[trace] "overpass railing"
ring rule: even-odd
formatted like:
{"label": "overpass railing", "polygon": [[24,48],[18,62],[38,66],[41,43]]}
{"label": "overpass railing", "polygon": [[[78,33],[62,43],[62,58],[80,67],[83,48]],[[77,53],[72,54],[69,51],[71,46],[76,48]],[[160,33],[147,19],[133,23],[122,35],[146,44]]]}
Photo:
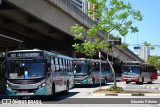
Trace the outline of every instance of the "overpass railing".
{"label": "overpass railing", "polygon": [[81,25],[84,25],[89,28],[91,28],[91,26],[92,26],[97,22],[94,21],[87,15],[81,10],[74,5],[72,4],[74,3],[70,2],[70,0],[45,0],[50,2],[57,6],[70,15],[76,19],[81,23],[83,24]]}

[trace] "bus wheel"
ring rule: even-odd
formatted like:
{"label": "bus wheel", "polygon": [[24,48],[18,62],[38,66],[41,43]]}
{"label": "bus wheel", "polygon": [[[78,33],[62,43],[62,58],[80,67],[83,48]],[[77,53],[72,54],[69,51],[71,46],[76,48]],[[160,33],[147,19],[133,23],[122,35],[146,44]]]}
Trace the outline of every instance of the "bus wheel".
{"label": "bus wheel", "polygon": [[144,77],[143,77],[141,82],[139,83],[142,85],[144,81]]}
{"label": "bus wheel", "polygon": [[152,84],[152,81],[146,83],[151,84]]}
{"label": "bus wheel", "polygon": [[55,95],[55,84],[53,82],[52,87],[52,95]]}
{"label": "bus wheel", "polygon": [[67,95],[69,92],[69,82],[67,80],[66,89],[64,93]]}
{"label": "bus wheel", "polygon": [[52,100],[55,94],[55,84],[53,82],[52,87],[52,92],[49,96],[48,94],[46,98],[48,100]]}
{"label": "bus wheel", "polygon": [[104,84],[107,85],[107,78],[104,79]]}
{"label": "bus wheel", "polygon": [[92,82],[92,86],[96,85],[95,84],[95,79],[93,77]]}
{"label": "bus wheel", "polygon": [[126,81],[126,84],[129,84],[129,81]]}

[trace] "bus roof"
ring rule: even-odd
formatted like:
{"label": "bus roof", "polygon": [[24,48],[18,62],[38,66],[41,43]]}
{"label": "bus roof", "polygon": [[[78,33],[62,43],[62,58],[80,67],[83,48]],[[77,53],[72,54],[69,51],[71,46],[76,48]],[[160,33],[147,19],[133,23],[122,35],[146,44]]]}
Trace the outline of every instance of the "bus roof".
{"label": "bus roof", "polygon": [[42,52],[46,55],[54,56],[55,57],[68,59],[72,60],[72,58],[68,56],[66,56],[57,52],[51,52],[43,50],[38,49],[35,49],[31,50],[20,50],[8,51],[7,54],[10,53],[18,53],[23,52],[21,53],[26,52]]}
{"label": "bus roof", "polygon": [[97,59],[91,59],[87,58],[89,59],[85,58],[73,58],[73,60],[84,61],[95,62],[99,62],[106,63],[108,62],[103,60]]}
{"label": "bus roof", "polygon": [[134,63],[132,64],[137,63],[142,63],[138,61],[123,61],[123,63]]}
{"label": "bus roof", "polygon": [[9,51],[6,53],[15,52],[28,52],[29,51],[34,52],[38,51],[42,51],[44,50],[34,49],[32,50],[17,50]]}

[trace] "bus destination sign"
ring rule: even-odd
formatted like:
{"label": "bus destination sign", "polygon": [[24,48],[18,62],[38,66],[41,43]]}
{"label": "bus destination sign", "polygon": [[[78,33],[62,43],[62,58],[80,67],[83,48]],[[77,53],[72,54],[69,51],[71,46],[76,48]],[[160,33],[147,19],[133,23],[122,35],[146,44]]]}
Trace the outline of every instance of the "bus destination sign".
{"label": "bus destination sign", "polygon": [[8,53],[7,57],[13,57],[11,58],[18,57],[39,57],[44,55],[40,52],[19,52],[17,53]]}

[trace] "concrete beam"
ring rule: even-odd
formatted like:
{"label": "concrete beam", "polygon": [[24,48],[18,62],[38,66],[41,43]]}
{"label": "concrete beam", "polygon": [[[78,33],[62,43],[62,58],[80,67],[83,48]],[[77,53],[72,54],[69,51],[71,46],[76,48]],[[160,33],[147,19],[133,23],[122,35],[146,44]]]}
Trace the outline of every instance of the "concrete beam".
{"label": "concrete beam", "polygon": [[[52,6],[54,5],[47,2],[44,0],[19,0],[21,1],[17,0],[6,0],[3,2],[7,2],[12,4],[19,8],[20,8],[27,13],[28,13],[34,17],[35,17],[40,20],[47,24],[60,30],[70,35],[73,35],[73,33],[71,33],[70,28],[71,26],[77,24],[75,23],[79,23],[73,19],[70,15],[68,15],[63,11],[59,9],[55,6]],[[43,14],[42,12],[43,10]]]}
{"label": "concrete beam", "polygon": [[15,23],[8,23],[6,24],[0,24],[0,26],[13,32],[15,32],[19,34],[33,39],[36,40],[44,41],[46,38],[42,35],[38,33],[39,34],[35,33],[29,33],[33,31],[29,31],[31,30]]}
{"label": "concrete beam", "polygon": [[[3,10],[0,11],[0,15],[2,15],[3,17],[5,17],[15,22],[16,22],[17,25],[15,25],[15,28],[18,25],[19,27],[20,25],[18,25],[18,24],[20,24],[28,28],[32,29],[31,29],[36,31],[46,36],[48,36],[54,38],[54,39],[63,40],[63,38],[61,36],[56,36],[50,32],[51,31],[51,27],[44,23],[43,23],[42,22],[40,23],[40,21],[34,18],[27,15],[25,15],[25,13],[23,13],[15,9]],[[24,29],[24,27],[21,26],[21,27],[18,28],[17,30],[22,30],[23,31],[27,29]],[[52,32],[54,30],[54,32],[58,33],[56,31],[59,31],[55,29],[52,27]],[[39,37],[40,37],[40,34],[39,34]],[[17,24],[17,23],[19,23]],[[20,19],[20,20],[19,20]],[[60,32],[59,32],[60,33]]]}

